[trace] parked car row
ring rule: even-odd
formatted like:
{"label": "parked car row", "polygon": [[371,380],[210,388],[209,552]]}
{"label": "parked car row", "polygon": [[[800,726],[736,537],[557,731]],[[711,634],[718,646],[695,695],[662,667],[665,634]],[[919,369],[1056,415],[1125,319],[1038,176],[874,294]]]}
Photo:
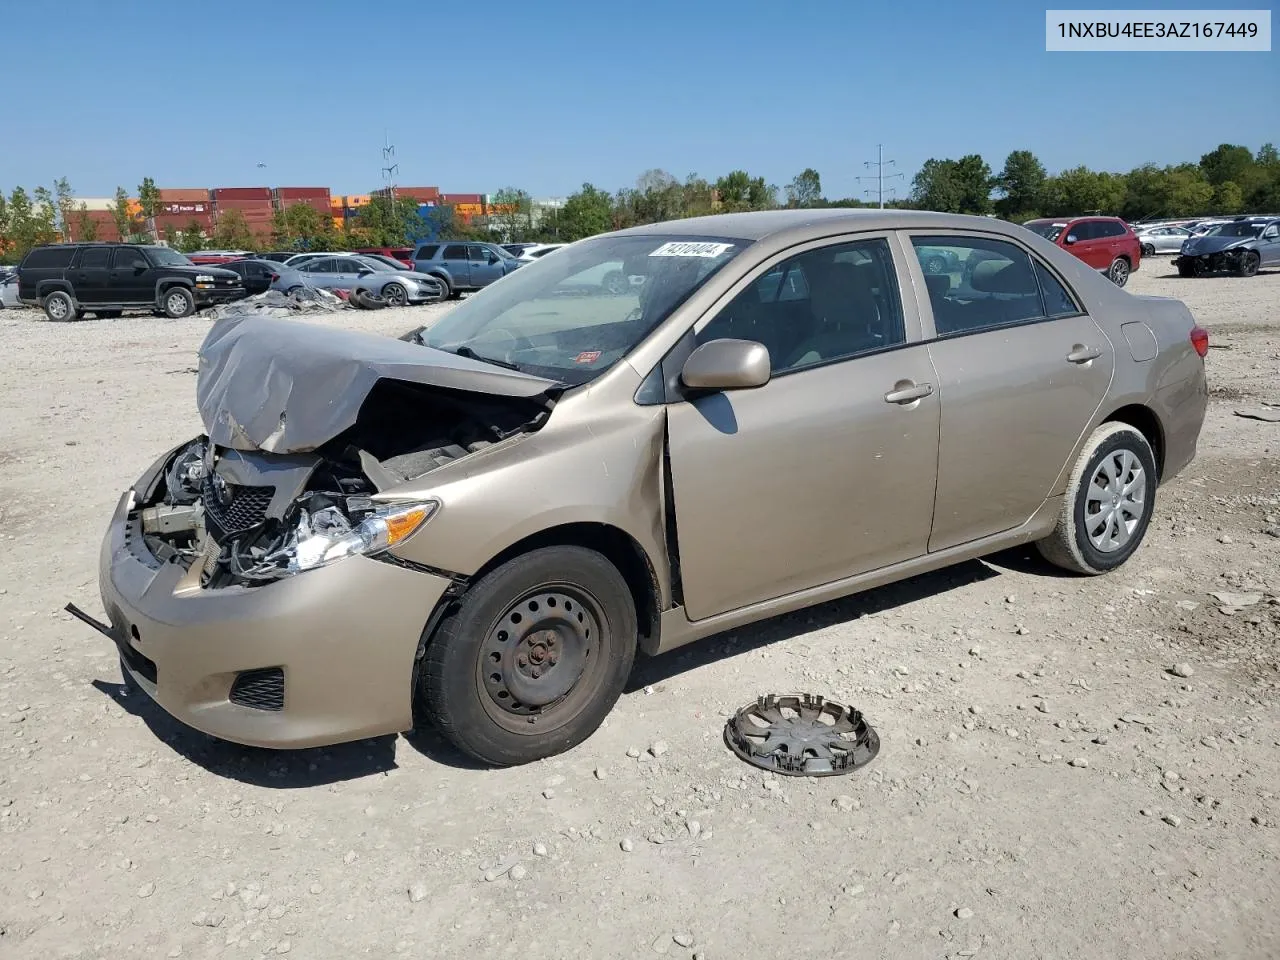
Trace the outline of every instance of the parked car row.
{"label": "parked car row", "polygon": [[1261,267],[1280,266],[1280,217],[1274,218],[1242,218],[1213,226],[1200,235],[1192,236],[1184,240],[1178,257],[1173,261],[1181,277],[1198,277],[1217,272],[1228,272],[1244,277],[1254,276]]}

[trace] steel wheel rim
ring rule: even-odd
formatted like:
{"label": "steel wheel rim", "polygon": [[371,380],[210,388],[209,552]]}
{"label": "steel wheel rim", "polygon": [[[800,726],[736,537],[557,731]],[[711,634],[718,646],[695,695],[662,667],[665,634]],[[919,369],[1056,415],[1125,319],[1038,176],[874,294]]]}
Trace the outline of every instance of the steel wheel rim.
{"label": "steel wheel rim", "polygon": [[549,724],[559,725],[575,716],[588,701],[607,658],[602,654],[611,636],[597,600],[580,587],[559,583],[532,588],[506,607],[490,626],[482,642],[477,664],[477,679],[485,712],[500,725],[521,733],[544,732]]}
{"label": "steel wheel rim", "polygon": [[1108,453],[1096,467],[1088,486],[1084,513],[1086,534],[1092,546],[1100,552],[1108,554],[1121,550],[1131,542],[1145,515],[1147,507],[1145,470],[1138,456],[1126,447]]}
{"label": "steel wheel rim", "polygon": [[383,297],[389,301],[393,306],[403,306],[407,299],[407,292],[401,285],[393,283],[384,288]]}
{"label": "steel wheel rim", "polygon": [[185,298],[178,294],[171,294],[166,301],[166,306],[169,312],[175,314],[183,312],[186,306],[186,302]]}
{"label": "steel wheel rim", "polygon": [[61,298],[54,298],[46,304],[49,313],[57,320],[65,319],[69,312],[69,309],[65,301]]}

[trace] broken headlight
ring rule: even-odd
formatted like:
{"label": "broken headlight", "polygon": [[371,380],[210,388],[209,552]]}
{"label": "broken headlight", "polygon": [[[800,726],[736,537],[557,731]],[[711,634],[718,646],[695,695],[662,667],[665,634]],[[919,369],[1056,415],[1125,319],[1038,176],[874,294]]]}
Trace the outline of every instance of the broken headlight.
{"label": "broken headlight", "polygon": [[403,542],[419,529],[434,512],[438,505],[435,501],[392,504],[377,508],[358,522],[353,522],[337,507],[329,506],[312,513],[302,509],[294,536],[283,554],[289,573],[296,573],[324,566],[349,556],[375,554]]}

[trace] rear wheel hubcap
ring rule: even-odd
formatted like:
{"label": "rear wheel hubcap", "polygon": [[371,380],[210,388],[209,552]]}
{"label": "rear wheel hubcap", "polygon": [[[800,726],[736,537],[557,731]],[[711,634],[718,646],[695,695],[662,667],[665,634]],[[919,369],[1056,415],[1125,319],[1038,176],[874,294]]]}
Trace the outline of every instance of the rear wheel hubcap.
{"label": "rear wheel hubcap", "polygon": [[1130,542],[1144,517],[1147,508],[1145,471],[1138,457],[1131,450],[1121,449],[1109,453],[1098,465],[1088,487],[1085,509],[1085,527],[1088,538],[1093,547],[1103,553],[1111,553],[1120,550]]}

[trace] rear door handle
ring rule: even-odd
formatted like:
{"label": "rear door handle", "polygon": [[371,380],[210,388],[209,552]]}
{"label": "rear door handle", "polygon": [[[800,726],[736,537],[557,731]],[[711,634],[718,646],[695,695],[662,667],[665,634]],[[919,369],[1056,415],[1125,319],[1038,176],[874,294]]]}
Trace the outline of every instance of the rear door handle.
{"label": "rear door handle", "polygon": [[1083,364],[1098,358],[1102,355],[1102,351],[1097,348],[1075,345],[1070,353],[1066,357],[1067,361],[1074,364]]}
{"label": "rear door handle", "polygon": [[909,381],[900,385],[895,385],[895,389],[884,394],[884,400],[889,403],[904,405],[912,403],[929,396],[933,394],[933,385],[929,383],[914,384]]}

